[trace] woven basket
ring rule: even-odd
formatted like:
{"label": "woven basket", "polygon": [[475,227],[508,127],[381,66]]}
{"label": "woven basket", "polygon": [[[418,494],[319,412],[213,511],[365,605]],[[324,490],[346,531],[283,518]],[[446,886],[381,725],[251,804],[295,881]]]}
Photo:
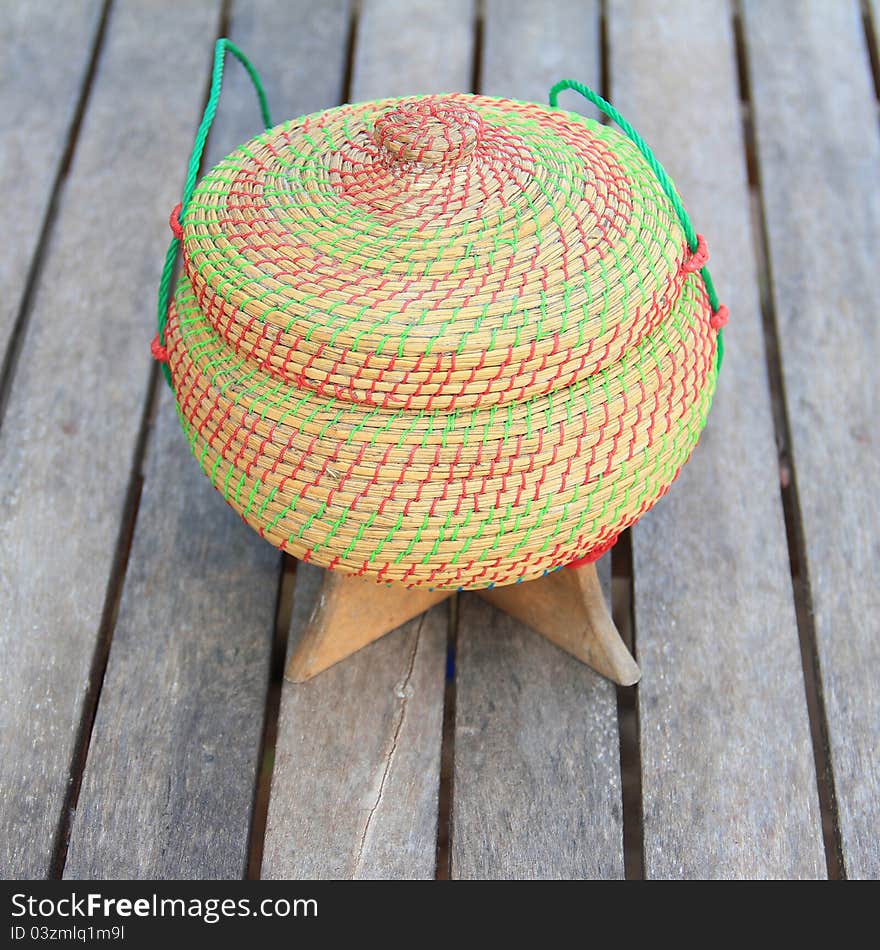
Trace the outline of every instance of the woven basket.
{"label": "woven basket", "polygon": [[297,557],[333,569],[414,586],[480,588],[535,578],[566,564],[596,557],[664,494],[698,441],[717,381],[717,325],[699,272],[706,255],[691,252],[674,208],[639,149],[622,134],[574,113],[502,99],[457,94],[345,105],[279,125],[239,148],[202,179],[187,207],[182,233],[184,267],[168,315],[164,341],[181,424],[204,471],[233,508],[266,539]]}

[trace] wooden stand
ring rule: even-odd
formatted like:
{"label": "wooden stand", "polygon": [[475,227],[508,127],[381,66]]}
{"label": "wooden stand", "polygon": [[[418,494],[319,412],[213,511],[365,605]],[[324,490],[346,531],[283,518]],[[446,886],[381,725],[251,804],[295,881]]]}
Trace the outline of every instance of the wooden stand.
{"label": "wooden stand", "polygon": [[[632,685],[640,679],[639,668],[620,637],[607,608],[594,564],[577,568],[560,570],[534,581],[475,592],[481,597],[522,622],[605,677],[620,685]],[[452,595],[451,591],[430,591],[393,585],[378,585],[374,581],[327,572],[314,609],[301,639],[289,661],[285,676],[296,683],[307,680]]]}

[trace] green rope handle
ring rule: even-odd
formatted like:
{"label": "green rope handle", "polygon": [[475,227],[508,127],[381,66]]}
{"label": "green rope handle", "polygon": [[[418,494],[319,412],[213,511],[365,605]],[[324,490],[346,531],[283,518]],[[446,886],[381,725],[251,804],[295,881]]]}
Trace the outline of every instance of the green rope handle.
{"label": "green rope handle", "polygon": [[[553,85],[549,92],[549,106],[557,109],[559,93],[567,89],[575,91],[594,105],[609,118],[614,121],[639,150],[655,174],[663,191],[670,201],[683,229],[690,252],[696,252],[698,248],[698,237],[674,185],[668,174],[651,149],[634,127],[629,123],[613,105],[585,84],[573,80],[565,79]],[[700,271],[712,311],[716,313],[720,306],[717,293],[708,267],[704,266]],[[723,356],[723,332],[719,329],[717,335],[717,364],[719,369]]]}
{"label": "green rope handle", "polygon": [[[257,71],[240,49],[228,39],[220,38],[215,44],[210,93],[195,139],[189,162],[183,194],[177,219],[182,226],[195,187],[207,139],[216,113],[221,90],[226,52],[231,53],[243,66],[254,86],[260,107],[263,124],[266,129],[272,128],[272,124],[265,91]],[[181,242],[179,237],[175,235],[168,247],[159,285],[157,322],[159,347],[164,348],[171,278]],[[171,376],[168,364],[165,360],[161,366],[167,382],[171,385]]]}

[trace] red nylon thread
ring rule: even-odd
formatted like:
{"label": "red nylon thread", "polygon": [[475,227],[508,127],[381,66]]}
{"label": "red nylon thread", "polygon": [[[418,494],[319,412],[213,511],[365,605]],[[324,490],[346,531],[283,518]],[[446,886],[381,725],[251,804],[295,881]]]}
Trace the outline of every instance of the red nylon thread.
{"label": "red nylon thread", "polygon": [[[283,341],[272,334],[252,335],[253,321],[236,332],[229,324],[226,312],[226,302],[220,294],[208,294],[207,308],[214,313],[216,327],[233,346],[263,365],[269,352],[271,365],[277,365],[274,357],[277,351],[282,364],[286,364],[292,382],[340,397],[386,407],[396,404],[394,396],[376,389],[388,367],[377,366],[378,378],[366,374],[355,364],[349,363],[346,348],[339,348],[333,354],[334,359],[346,361],[343,386],[327,378],[328,370],[322,366],[315,378],[305,377],[287,363],[298,341],[285,337]],[[329,276],[340,289],[347,286],[355,290],[350,299],[351,304],[363,302],[356,284],[341,270],[309,257],[301,257],[298,252],[308,246],[301,238],[282,246],[272,240],[273,228],[263,200],[255,193],[262,184],[262,176],[252,170],[242,170],[229,190],[228,217],[224,218],[227,227],[244,239],[250,234],[252,251],[263,249],[269,259],[274,260],[279,256],[268,251],[295,252],[290,267],[275,271],[277,279],[297,283],[297,273],[315,280]],[[598,162],[605,170],[597,174],[596,186],[599,190],[595,201],[606,207],[617,207],[618,221],[609,215],[611,230],[621,233],[632,205],[626,178],[605,148],[578,134],[568,134],[583,147],[585,153],[595,155]],[[521,355],[516,361],[519,372],[506,373],[504,367],[498,366],[498,377],[505,377],[502,392],[485,392],[486,400],[505,404],[525,397],[529,388],[537,387],[550,391],[558,386],[564,368],[548,362],[548,354],[540,357],[541,369],[523,365],[526,361]],[[467,379],[462,384],[448,372],[424,379],[416,374],[421,370],[406,366],[395,382],[391,383],[392,389],[407,386],[409,374],[414,373],[413,386],[403,400],[405,408],[415,408],[415,400],[420,399],[425,408],[451,408],[454,404],[455,388],[468,389]],[[516,161],[522,150],[517,138],[494,128],[485,147],[485,155],[494,159],[496,155],[508,163],[508,170],[529,171],[528,153],[523,153],[523,161]],[[356,175],[358,197],[361,202],[370,203],[369,187],[376,174],[375,161],[363,161],[363,155],[372,154],[369,143],[360,152],[361,162],[352,161],[348,169],[363,165],[363,172]],[[600,240],[596,243],[596,235],[587,235],[579,224],[578,233],[582,235],[581,246],[575,253],[582,265],[588,265],[588,254],[605,253],[602,244],[609,239],[604,218],[599,229]],[[436,280],[411,296],[408,290],[399,289],[387,297],[400,303],[400,312],[419,305],[418,301],[436,284]],[[516,282],[520,289],[524,285],[526,269],[519,268],[517,274],[512,273],[512,260],[509,256],[500,274],[500,284]],[[505,185],[507,181],[494,164],[478,168],[480,176],[491,176],[493,187]],[[202,296],[204,277],[191,271],[190,276],[201,305],[206,306]],[[447,204],[448,196],[444,190],[440,211],[454,214],[455,208]],[[536,257],[532,265],[540,267],[542,285],[547,271],[547,264],[539,264]],[[472,272],[463,268],[460,283],[473,278]],[[478,293],[488,278],[482,275],[473,292]],[[323,128],[324,120],[310,121],[307,127]],[[603,359],[611,359],[610,346],[605,341]],[[383,288],[388,279],[384,277],[373,287],[374,291]],[[541,368],[553,364],[557,372],[545,373]],[[307,367],[315,360],[316,355],[304,357]],[[448,187],[461,192],[461,187],[449,180]],[[477,405],[482,402],[481,393],[471,397]],[[355,386],[353,382],[361,380],[363,372],[365,387]],[[569,261],[562,260],[563,271],[569,272]],[[492,290],[492,301],[499,300],[498,290]],[[626,335],[640,322],[634,319]],[[480,262],[468,259],[469,269]],[[406,183],[401,181],[401,191],[408,191]],[[274,155],[275,149],[267,145],[268,151]],[[574,376],[571,367],[564,374]]]}
{"label": "red nylon thread", "polygon": [[706,240],[703,235],[698,233],[697,236],[698,244],[697,248],[685,262],[682,268],[686,273],[695,273],[701,270],[707,263],[709,258],[709,254]]}
{"label": "red nylon thread", "polygon": [[169,219],[169,224],[174,237],[178,240],[182,240],[182,227],[179,218],[182,208],[182,203],[178,203],[172,210]]}
{"label": "red nylon thread", "polygon": [[151,354],[156,361],[162,363],[168,363],[168,350],[166,346],[162,345],[158,332],[154,337],[151,343]]}
{"label": "red nylon thread", "polygon": [[[285,232],[271,214],[284,209],[276,170],[268,165],[238,177],[216,219],[234,247],[247,247],[253,269],[269,272],[280,287],[302,287],[298,297],[271,294],[250,272],[239,280],[209,257],[187,265],[193,289],[179,326],[173,319],[168,348],[174,348],[182,418],[192,418],[192,436],[215,483],[277,545],[347,572],[398,579],[409,562],[390,559],[386,544],[396,532],[413,542],[408,580],[420,587],[439,579],[442,587],[528,579],[540,568],[555,568],[624,529],[653,503],[678,465],[649,472],[634,455],[645,433],[650,444],[675,429],[669,450],[675,460],[694,435],[697,416],[685,420],[715,364],[716,337],[710,331],[712,308],[700,297],[681,322],[672,322],[651,342],[648,327],[662,326],[681,294],[698,295],[683,264],[691,251],[670,232],[658,271],[632,292],[626,322],[600,311],[596,286],[584,292],[578,274],[603,259],[602,281],[630,277],[624,265],[637,245],[615,248],[616,236],[626,237],[627,184],[606,167],[591,183],[592,228],[564,222],[564,195],[559,197],[559,221],[542,219],[532,254],[515,255],[516,241],[532,239],[528,210],[495,193],[519,184],[496,170],[509,157],[492,147],[471,168],[471,181],[439,180],[431,228],[451,229],[464,187],[485,197],[509,226],[486,256],[466,242],[444,270],[418,254],[416,236],[405,235],[384,258],[368,243],[350,265],[330,232],[317,232],[311,244],[302,225]],[[577,537],[565,531],[548,536],[541,553],[525,547],[525,535],[546,499],[558,494],[572,520],[585,493],[571,494],[578,482],[593,492],[615,453],[626,463],[629,480],[607,498],[603,489]],[[381,208],[368,188],[379,170],[354,139],[345,172],[327,171],[332,189],[343,198],[346,174],[353,202],[390,217],[404,204],[422,213],[425,176],[405,170],[400,202]],[[520,533],[515,562],[490,546],[497,559],[485,561],[480,521],[496,497],[505,505],[486,530]],[[488,427],[504,422],[506,413],[487,413],[549,394],[522,435],[516,407],[506,411],[513,431],[498,438]],[[638,346],[644,375],[627,377],[628,394],[619,393],[614,366]],[[295,408],[282,391],[260,381],[268,375],[327,400],[327,413],[310,393]],[[560,414],[558,392],[596,375],[581,403]],[[384,445],[388,419],[399,411],[417,414],[399,441]],[[399,518],[435,517],[441,543],[431,549],[418,528]],[[366,511],[383,519],[372,528],[376,550],[366,559],[359,529]],[[545,301],[552,270],[571,276],[573,286]],[[195,204],[186,223],[201,242],[205,225],[203,208]],[[362,427],[350,410],[352,403],[383,408]],[[369,329],[371,305],[388,310],[387,328]],[[305,519],[328,532],[323,541],[296,532]],[[450,561],[452,525],[461,533],[460,560]],[[507,316],[491,305],[528,293]],[[551,261],[537,253],[562,225]],[[435,149],[445,154],[460,143],[440,132]],[[488,328],[498,332],[484,347],[472,344]],[[552,314],[562,306],[572,317],[556,324]],[[273,197],[271,210],[257,197],[263,188]],[[608,413],[613,398],[628,421]],[[319,142],[322,122],[306,122]],[[640,498],[636,516],[625,504]]]}
{"label": "red nylon thread", "polygon": [[729,320],[729,308],[725,305],[721,305],[717,311],[712,316],[710,320],[710,326],[714,329],[719,330],[727,324]]}

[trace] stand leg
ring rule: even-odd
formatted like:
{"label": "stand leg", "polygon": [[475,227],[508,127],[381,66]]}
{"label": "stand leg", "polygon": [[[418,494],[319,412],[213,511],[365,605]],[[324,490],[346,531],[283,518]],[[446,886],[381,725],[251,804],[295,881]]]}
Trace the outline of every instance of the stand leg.
{"label": "stand leg", "polygon": [[[519,620],[607,678],[621,685],[632,685],[640,679],[639,668],[623,643],[609,613],[594,565],[588,565],[580,568],[559,570],[543,578],[521,584],[478,591],[478,595]],[[371,580],[327,572],[314,609],[304,632],[290,659],[286,672],[287,679],[302,683],[450,596],[452,592],[411,589],[396,585],[379,585]]]}
{"label": "stand leg", "polygon": [[524,623],[607,678],[620,685],[633,685],[640,679],[640,670],[622,640],[610,615],[594,564],[576,568],[559,570],[543,578],[520,584],[477,591],[479,595],[500,609]]}
{"label": "stand leg", "polygon": [[380,585],[369,579],[347,576],[327,571],[317,601],[305,630],[290,659],[285,674],[289,681],[304,682],[450,596],[452,592],[411,589],[396,585]]}

